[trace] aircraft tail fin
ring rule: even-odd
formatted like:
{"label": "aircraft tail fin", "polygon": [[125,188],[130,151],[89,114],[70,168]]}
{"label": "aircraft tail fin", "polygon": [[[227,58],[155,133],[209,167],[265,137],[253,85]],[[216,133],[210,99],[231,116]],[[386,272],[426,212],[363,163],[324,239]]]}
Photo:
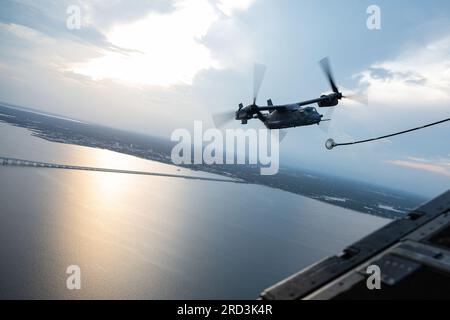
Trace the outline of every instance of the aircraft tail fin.
{"label": "aircraft tail fin", "polygon": [[[273,103],[271,99],[267,100],[267,103],[269,107],[272,107],[273,105]],[[271,113],[275,110],[270,110],[269,113]]]}

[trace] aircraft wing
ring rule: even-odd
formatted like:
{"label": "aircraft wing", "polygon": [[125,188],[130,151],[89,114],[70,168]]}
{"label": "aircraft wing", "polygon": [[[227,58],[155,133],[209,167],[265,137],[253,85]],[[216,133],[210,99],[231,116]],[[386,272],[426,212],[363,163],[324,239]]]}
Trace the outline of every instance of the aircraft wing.
{"label": "aircraft wing", "polygon": [[[311,300],[346,299],[354,300],[389,299],[447,299],[450,286],[450,214],[450,190],[409,213],[404,218],[396,220],[346,248],[342,254],[327,258],[263,291],[260,297],[264,300],[280,300],[303,299]],[[370,279],[369,267],[379,267],[380,286],[381,290],[370,290],[367,284]]]}
{"label": "aircraft wing", "polygon": [[259,110],[262,111],[278,111],[282,112],[291,111],[296,111],[300,109],[301,107],[300,105],[295,103],[296,104],[292,104],[275,106],[259,107]]}

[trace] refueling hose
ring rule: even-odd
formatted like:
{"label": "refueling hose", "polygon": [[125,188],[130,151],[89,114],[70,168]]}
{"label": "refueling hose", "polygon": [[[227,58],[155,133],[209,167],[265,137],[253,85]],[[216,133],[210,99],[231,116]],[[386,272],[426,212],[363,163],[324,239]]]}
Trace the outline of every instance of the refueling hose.
{"label": "refueling hose", "polygon": [[325,146],[328,150],[332,150],[334,148],[338,146],[344,146],[358,144],[374,141],[391,137],[403,134],[422,129],[440,124],[444,123],[445,122],[450,121],[450,117],[446,119],[432,123],[422,126],[407,130],[387,135],[375,138],[357,141],[353,142],[341,143],[337,143],[332,139],[331,138],[326,141]]}

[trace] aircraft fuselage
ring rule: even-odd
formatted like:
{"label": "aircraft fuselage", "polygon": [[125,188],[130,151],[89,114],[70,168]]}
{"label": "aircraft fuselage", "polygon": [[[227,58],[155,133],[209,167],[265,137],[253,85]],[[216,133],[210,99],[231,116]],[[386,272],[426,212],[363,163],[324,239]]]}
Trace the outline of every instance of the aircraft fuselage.
{"label": "aircraft fuselage", "polygon": [[264,116],[264,120],[261,119],[266,127],[269,129],[281,129],[318,124],[321,122],[323,116],[317,112],[315,108],[311,107],[301,108],[297,110],[275,111]]}

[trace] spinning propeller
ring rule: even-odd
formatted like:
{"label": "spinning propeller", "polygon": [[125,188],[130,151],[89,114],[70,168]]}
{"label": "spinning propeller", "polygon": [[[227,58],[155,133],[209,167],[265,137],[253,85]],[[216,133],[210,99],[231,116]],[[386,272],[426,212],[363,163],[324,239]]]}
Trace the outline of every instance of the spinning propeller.
{"label": "spinning propeller", "polygon": [[254,111],[259,107],[256,104],[259,93],[265,74],[266,70],[266,66],[262,64],[258,64],[254,63],[253,80],[253,97],[252,104],[248,106],[244,107],[242,103],[239,106],[237,112],[233,111],[228,111],[224,112],[216,113],[212,115],[213,121],[217,128],[221,128],[225,126],[229,122],[233,120],[237,119],[237,116],[241,111],[242,115],[249,114],[252,119]]}
{"label": "spinning propeller", "polygon": [[328,57],[324,57],[319,63],[327,79],[328,80],[333,92],[338,100],[342,99],[348,99],[366,105],[368,104],[368,98],[367,94],[357,94],[343,95],[339,90],[336,84],[332,70],[330,65],[330,61]]}

